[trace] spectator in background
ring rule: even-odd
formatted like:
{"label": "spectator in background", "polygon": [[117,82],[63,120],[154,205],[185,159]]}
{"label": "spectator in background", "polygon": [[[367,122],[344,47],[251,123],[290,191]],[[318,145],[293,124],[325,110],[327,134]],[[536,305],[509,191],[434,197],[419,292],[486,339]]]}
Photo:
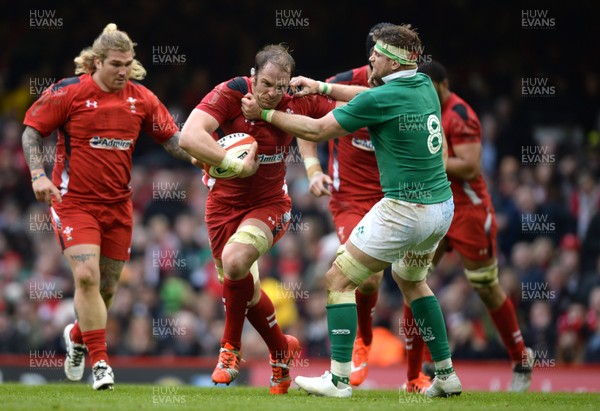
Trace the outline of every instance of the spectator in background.
{"label": "spectator in background", "polygon": [[590,332],[590,337],[587,343],[584,360],[587,362],[591,362],[600,363],[600,285],[592,289],[589,299],[589,308],[586,317],[587,326]]}
{"label": "spectator in background", "polygon": [[510,256],[512,246],[520,239],[521,229],[520,225],[514,223],[514,221],[520,222],[520,218],[517,207],[515,202],[514,195],[519,183],[518,176],[519,164],[515,157],[506,157],[501,160],[497,180],[496,191],[492,193],[492,200],[496,213],[498,228],[498,244],[502,255],[506,258]]}
{"label": "spectator in background", "polygon": [[566,312],[562,314],[558,317],[558,321],[557,362],[570,364],[575,363],[582,363],[585,353],[585,342],[588,332],[586,321],[586,311],[584,305],[577,303],[572,303],[568,308]]}
{"label": "spectator in background", "polygon": [[536,353],[543,352],[547,353],[547,358],[556,358],[556,343],[557,335],[552,307],[552,301],[544,301],[540,300],[534,302],[531,307],[528,320],[529,325],[524,332],[524,338]]}
{"label": "spectator in background", "polygon": [[582,242],[581,255],[581,267],[583,272],[586,273],[597,271],[598,263],[598,259],[600,255],[600,210],[595,213],[589,224],[584,238]]}
{"label": "spectator in background", "polygon": [[600,187],[597,186],[593,174],[588,170],[584,170],[577,176],[577,189],[572,193],[570,201],[571,212],[577,220],[577,234],[580,239],[584,239],[588,228],[593,217],[600,208]]}

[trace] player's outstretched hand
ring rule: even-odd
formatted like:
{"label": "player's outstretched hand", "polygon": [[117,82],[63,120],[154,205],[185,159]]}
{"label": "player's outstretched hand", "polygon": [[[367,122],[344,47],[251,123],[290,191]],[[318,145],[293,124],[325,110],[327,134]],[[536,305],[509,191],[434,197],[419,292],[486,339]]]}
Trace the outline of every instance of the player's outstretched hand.
{"label": "player's outstretched hand", "polygon": [[309,187],[310,191],[314,196],[319,197],[326,195],[330,196],[331,192],[329,191],[328,187],[333,183],[331,179],[328,175],[321,172],[317,172],[312,175]]}
{"label": "player's outstretched hand", "polygon": [[261,108],[254,96],[250,93],[248,93],[242,98],[241,102],[242,108],[242,112],[245,118],[249,120],[261,120]]}
{"label": "player's outstretched hand", "polygon": [[32,187],[36,198],[38,202],[47,202],[51,207],[53,200],[62,203],[62,198],[60,192],[57,188],[48,177],[44,176],[37,179],[32,183]]}
{"label": "player's outstretched hand", "polygon": [[294,96],[303,96],[318,93],[319,86],[319,82],[313,79],[301,76],[292,78],[289,84],[290,88],[294,91]]}
{"label": "player's outstretched hand", "polygon": [[257,150],[258,146],[256,142],[253,142],[249,150],[248,155],[243,159],[244,165],[241,171],[238,175],[239,178],[243,178],[251,176],[257,172],[259,165],[258,155]]}

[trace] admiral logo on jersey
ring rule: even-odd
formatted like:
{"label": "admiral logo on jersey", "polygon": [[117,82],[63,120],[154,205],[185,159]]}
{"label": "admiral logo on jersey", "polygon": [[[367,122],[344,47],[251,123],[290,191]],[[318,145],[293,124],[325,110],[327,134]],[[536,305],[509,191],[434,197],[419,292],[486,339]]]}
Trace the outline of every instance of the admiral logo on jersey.
{"label": "admiral logo on jersey", "polygon": [[90,139],[90,146],[94,148],[103,149],[115,149],[125,151],[129,149],[133,143],[133,140],[103,138],[99,136],[95,136]]}
{"label": "admiral logo on jersey", "polygon": [[259,157],[259,163],[262,164],[269,164],[278,163],[282,162],[284,157],[284,153],[277,153],[275,154],[270,155],[264,154],[259,154],[258,159]]}
{"label": "admiral logo on jersey", "polygon": [[352,137],[352,146],[353,146],[362,150],[374,152],[374,147],[372,142],[370,141],[372,140],[361,139],[356,137]]}

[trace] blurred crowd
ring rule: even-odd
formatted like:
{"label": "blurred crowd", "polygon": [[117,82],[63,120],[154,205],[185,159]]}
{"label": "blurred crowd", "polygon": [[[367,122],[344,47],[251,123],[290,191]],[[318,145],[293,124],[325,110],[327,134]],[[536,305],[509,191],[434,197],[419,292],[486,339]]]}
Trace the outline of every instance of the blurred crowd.
{"label": "blurred crowd", "polygon": [[[497,216],[499,228],[498,249],[501,284],[514,301],[527,345],[561,363],[600,362],[600,186],[597,182],[598,172],[597,148],[548,143],[538,145],[548,149],[546,156],[536,164],[524,165],[521,156],[498,156],[498,115],[483,112],[484,168]],[[132,179],[135,224],[130,263],[126,265],[108,321],[107,336],[110,353],[126,355],[216,355],[223,328],[221,294],[207,240],[204,212],[207,190],[201,182],[202,171],[172,160],[158,146],[136,157]],[[19,141],[23,128],[18,119],[4,116],[1,120],[0,168],[2,199],[0,206],[0,352],[25,353],[40,349],[61,351],[62,328],[74,319],[72,278],[53,235],[47,205],[36,203],[30,188],[29,175]],[[325,198],[314,198],[310,193],[298,150],[289,151],[287,182],[294,203],[289,233],[259,262],[264,287],[276,305],[279,321],[285,331],[301,338],[307,356],[327,356],[328,348],[323,277],[338,248]],[[458,255],[448,253],[429,280],[442,305],[455,358],[505,358],[504,349],[483,306],[464,277]],[[375,325],[385,327],[399,337],[399,322],[402,317],[402,298],[392,280],[386,275],[375,315]],[[245,357],[266,356],[266,346],[249,326],[244,333]],[[49,137],[44,150],[51,156],[54,142]]]}
{"label": "blurred crowd", "polygon": [[[464,56],[469,65],[439,59],[449,68],[452,88],[473,105],[481,120],[483,135],[482,167],[497,215],[499,275],[501,284],[515,304],[526,344],[556,363],[600,363],[600,80],[589,64],[578,66],[576,74],[565,71],[550,77],[553,92],[544,96],[525,96],[521,88],[523,73],[509,70],[499,62],[495,71]],[[217,356],[223,328],[221,293],[207,239],[204,212],[207,190],[201,182],[202,171],[172,159],[146,136],[137,145],[131,184],[135,211],[131,261],[126,264],[108,321],[107,334],[109,354],[138,355]],[[23,113],[35,99],[41,78],[60,77],[62,72],[46,64],[38,74],[6,74],[7,61],[0,60],[0,75],[4,80],[0,103],[0,353],[28,353],[34,350],[62,350],[62,329],[74,319],[72,278],[53,233],[47,205],[35,203],[21,143]],[[327,356],[329,352],[325,306],[324,277],[338,246],[326,199],[312,197],[298,151],[291,150],[288,160],[287,182],[294,206],[290,231],[259,262],[264,289],[273,299],[282,329],[300,339],[306,356]],[[458,255],[449,252],[428,279],[444,311],[454,359],[508,358],[482,303],[466,281]],[[185,67],[159,67],[146,64],[150,75],[145,83],[166,103],[179,127],[200,98],[223,78],[194,61],[192,46],[184,49],[191,63]],[[402,296],[387,272],[375,313],[375,323],[401,340],[399,322],[402,317]],[[238,61],[249,61],[263,39],[231,41],[218,24],[215,37],[240,49]],[[267,357],[267,348],[249,324],[243,335],[244,357]],[[103,21],[81,29],[80,37],[90,41],[107,22]],[[49,168],[55,157],[54,136],[45,139],[44,157]],[[83,45],[65,51],[63,76],[72,75],[71,59]],[[141,62],[150,61],[150,46],[158,41],[151,37],[140,52]],[[524,76],[541,75],[529,56],[522,60],[531,71]],[[318,37],[319,16],[307,12],[315,29],[306,34]],[[462,43],[448,43],[448,52],[463,48]],[[133,34],[142,30],[134,24],[126,29]],[[321,161],[326,165],[327,153],[322,146]],[[498,51],[497,60],[512,56]],[[237,67],[222,65],[225,74]],[[22,39],[35,34],[15,32]],[[58,41],[50,44],[58,54]],[[156,11],[148,4],[145,13]],[[219,54],[214,61],[228,60]],[[323,74],[322,66],[313,75]],[[220,53],[228,47],[215,47]]]}

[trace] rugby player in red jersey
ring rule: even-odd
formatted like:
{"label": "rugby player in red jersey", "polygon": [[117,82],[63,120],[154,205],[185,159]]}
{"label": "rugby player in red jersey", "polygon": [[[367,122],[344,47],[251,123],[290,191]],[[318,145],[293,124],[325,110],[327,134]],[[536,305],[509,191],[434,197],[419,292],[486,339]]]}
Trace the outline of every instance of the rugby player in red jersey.
{"label": "rugby player in red jersey", "polygon": [[[107,356],[106,333],[107,310],[111,304],[124,263],[128,260],[132,235],[132,209],[130,184],[133,151],[140,132],[145,131],[170,154],[185,161],[192,161],[191,157],[178,146],[179,132],[168,111],[155,95],[144,86],[129,79],[141,80],[147,74],[140,62],[134,59],[134,44],[127,34],[111,23],[94,42],[92,47],[84,49],[75,60],[77,77],[66,78],[48,88],[26,113],[22,143],[32,178],[32,187],[37,200],[49,204],[56,236],[73,274],[75,287],[74,302],[77,322],[66,327],[64,333],[67,355],[64,365],[66,375],[71,380],[80,380],[84,372],[84,356],[87,348],[93,368],[93,389],[113,389],[114,375]],[[51,180],[45,175],[42,138],[51,134],[54,130],[58,131],[55,163]]]}
{"label": "rugby player in red jersey", "polygon": [[[298,140],[298,144],[304,157],[311,190],[315,196],[332,195],[329,204],[340,243],[344,244],[352,231],[366,213],[383,197],[377,164],[369,134],[365,127],[349,135],[329,141],[329,156],[328,175],[323,173],[317,158],[316,144],[303,140]],[[368,374],[368,361],[372,340],[372,319],[378,296],[378,290],[382,280],[383,271],[373,275],[357,288],[356,295],[358,322],[357,335],[354,345],[352,357],[352,368],[350,383],[357,386],[364,382]],[[361,67],[346,71],[329,78],[326,82],[369,87],[368,80],[372,71],[370,63]],[[374,45],[373,33],[380,28],[393,25],[389,23],[378,23],[369,30],[366,41],[367,59],[371,56]],[[408,382],[425,390],[431,385],[431,378],[419,372]],[[407,336],[406,346],[409,351],[412,345],[412,336]]]}
{"label": "rugby player in red jersey", "polygon": [[252,77],[238,77],[220,84],[204,97],[191,114],[183,127],[180,146],[194,157],[198,157],[207,141],[213,141],[213,136],[217,137],[239,132],[251,135],[257,140],[260,166],[255,175],[245,179],[215,179],[204,176],[209,192],[206,209],[206,220],[212,253],[223,287],[223,297],[225,309],[225,328],[218,363],[212,375],[213,382],[228,384],[238,377],[242,344],[241,340],[243,324],[246,317],[265,341],[269,349],[272,373],[269,391],[273,394],[286,394],[291,383],[289,368],[295,353],[299,351],[299,342],[295,337],[283,334],[276,320],[272,302],[260,286],[257,259],[272,247],[285,233],[291,217],[291,204],[285,181],[285,160],[294,137],[265,122],[246,120],[241,111],[241,101],[245,94],[252,93],[263,107],[316,117],[323,116],[334,108],[336,103],[329,98],[315,95],[296,99],[287,94],[288,85],[296,63],[283,45],[268,45],[257,53]]}
{"label": "rugby player in red jersey", "polygon": [[[433,61],[419,65],[419,70],[430,77],[438,94],[442,110],[442,124],[448,143],[449,155],[446,168],[454,198],[455,212],[451,226],[445,238],[441,241],[434,258],[434,265],[442,258],[446,251],[454,249],[461,255],[466,277],[474,288],[485,305],[499,333],[513,363],[512,391],[520,392],[527,391],[531,383],[532,366],[534,361],[533,351],[525,346],[518,324],[513,304],[499,285],[497,262],[495,253],[497,227],[493,205],[480,169],[481,159],[481,129],[479,120],[473,109],[461,98],[450,90],[446,69],[439,62]],[[418,374],[421,368],[421,355],[424,345],[410,308],[405,306],[404,325],[405,335],[414,337],[412,350],[407,351],[409,362],[407,390],[420,388],[410,386],[411,377]]]}

